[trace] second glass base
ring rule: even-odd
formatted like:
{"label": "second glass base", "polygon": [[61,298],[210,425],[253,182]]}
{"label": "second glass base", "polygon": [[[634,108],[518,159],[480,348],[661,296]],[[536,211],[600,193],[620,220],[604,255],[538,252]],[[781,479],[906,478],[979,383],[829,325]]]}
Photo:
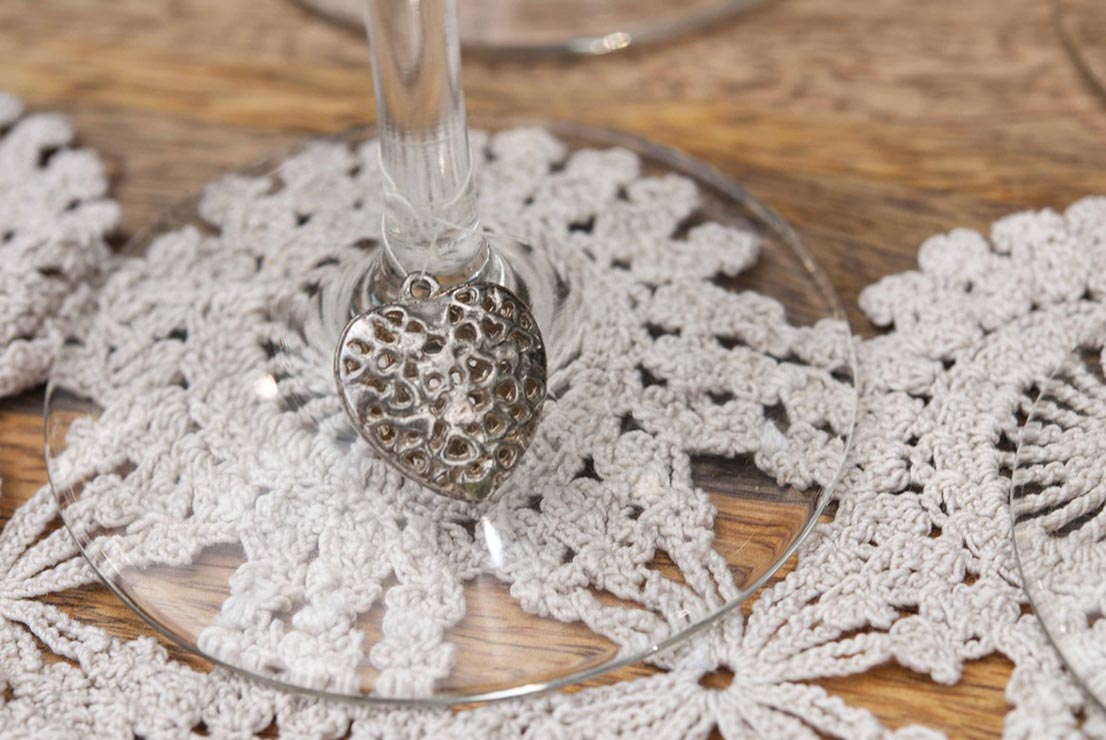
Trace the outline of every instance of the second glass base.
{"label": "second glass base", "polygon": [[[469,48],[511,52],[605,54],[643,43],[655,41],[718,21],[728,16],[759,5],[766,0],[688,0],[679,3],[657,0],[498,0],[483,1],[462,0],[458,5],[458,19],[463,44]],[[361,0],[294,0],[302,5],[337,23],[362,32]]]}

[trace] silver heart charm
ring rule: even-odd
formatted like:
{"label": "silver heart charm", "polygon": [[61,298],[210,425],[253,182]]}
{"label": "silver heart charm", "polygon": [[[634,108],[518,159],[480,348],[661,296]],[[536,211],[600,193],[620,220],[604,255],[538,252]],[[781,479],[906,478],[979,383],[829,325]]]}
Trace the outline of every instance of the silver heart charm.
{"label": "silver heart charm", "polygon": [[398,302],[379,306],[350,320],[342,333],[335,359],[335,373],[345,408],[361,436],[391,465],[428,488],[454,498],[475,501],[485,500],[512,474],[535,435],[546,395],[546,354],[539,328],[529,308],[509,290],[493,283],[467,283],[442,291],[435,280],[422,272],[406,278]]}

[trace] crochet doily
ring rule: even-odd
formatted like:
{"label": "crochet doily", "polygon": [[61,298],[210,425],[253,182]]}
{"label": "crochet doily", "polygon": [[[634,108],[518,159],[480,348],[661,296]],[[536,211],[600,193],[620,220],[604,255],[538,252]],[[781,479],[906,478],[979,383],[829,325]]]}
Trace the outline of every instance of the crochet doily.
{"label": "crochet doily", "polygon": [[[65,531],[51,530],[57,511],[46,488],[18,510],[0,538],[0,725],[33,735],[60,734],[171,736],[202,728],[212,736],[250,735],[274,723],[291,735],[338,737],[510,737],[609,736],[704,737],[715,727],[726,737],[931,736],[920,726],[889,732],[866,710],[850,706],[812,683],[822,677],[856,674],[892,660],[942,683],[956,683],[964,662],[1000,651],[1016,664],[1006,695],[1012,707],[1005,726],[1010,737],[1052,737],[1081,731],[1102,735],[1101,719],[1066,674],[1026,605],[1013,558],[1006,503],[1019,422],[1032,403],[1032,390],[1090,327],[1106,318],[1104,276],[1092,268],[1106,257],[1106,198],[1075,203],[1066,213],[1023,213],[998,221],[989,238],[963,229],[926,241],[919,254],[920,270],[886,278],[862,293],[862,308],[886,333],[860,344],[863,387],[852,462],[837,492],[837,514],[806,542],[794,572],[759,595],[747,620],[737,613],[663,657],[661,674],[604,688],[498,703],[458,713],[446,710],[380,709],[310,699],[264,687],[219,670],[203,675],[169,659],[153,638],[121,641],[34,598],[92,582],[94,575]],[[179,396],[191,382],[182,352],[169,338],[161,349],[175,359],[149,376],[149,388],[178,412],[168,439],[180,439],[208,408],[182,405]],[[250,225],[251,214],[233,205],[257,200],[251,181],[233,180],[210,192],[207,212],[227,225]],[[727,316],[706,296],[667,320],[702,326]],[[156,560],[187,559],[206,528],[175,537],[168,531]],[[158,247],[168,257],[203,248],[204,235],[184,234]],[[134,452],[132,440],[149,446],[151,439],[128,429],[113,447],[112,470]],[[118,475],[119,506],[105,527],[141,518]],[[139,308],[130,316],[143,342],[151,331],[168,338],[179,327],[148,321]],[[218,637],[272,649],[234,622],[232,610]],[[86,378],[126,370],[128,355],[98,359]],[[325,573],[313,583],[343,605],[342,574]],[[732,685],[720,690],[699,686],[703,675],[722,669],[733,671]],[[328,418],[306,387],[300,387],[302,419]],[[202,278],[176,273],[166,261],[166,277],[191,291]],[[442,499],[431,502],[396,484],[411,506],[450,506]],[[259,268],[231,253],[222,268],[250,273]],[[225,431],[224,444],[252,431],[243,426]],[[256,586],[275,574],[246,574],[244,584]],[[308,278],[328,266],[311,263],[295,274]],[[259,212],[251,229],[285,215]],[[357,568],[356,554],[335,553],[350,570]],[[208,502],[237,517],[236,502]],[[286,598],[277,587],[250,598]],[[159,516],[180,520],[181,514],[158,509]],[[218,312],[225,303],[194,308]],[[272,327],[257,327],[261,343]]]}
{"label": "crochet doily", "polygon": [[108,258],[104,237],[118,225],[119,211],[115,202],[106,199],[107,181],[102,165],[94,152],[73,147],[74,132],[67,120],[56,114],[24,114],[20,100],[0,91],[0,397],[10,395],[42,382],[68,327],[88,298],[87,281]]}

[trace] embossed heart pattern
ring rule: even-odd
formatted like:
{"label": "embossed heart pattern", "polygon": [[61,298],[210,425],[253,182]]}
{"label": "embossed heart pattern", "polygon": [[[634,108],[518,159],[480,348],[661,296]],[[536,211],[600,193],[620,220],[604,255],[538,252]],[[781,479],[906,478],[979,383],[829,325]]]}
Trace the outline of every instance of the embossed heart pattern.
{"label": "embossed heart pattern", "polygon": [[490,282],[465,283],[443,291],[429,275],[415,273],[407,277],[399,301],[377,307],[352,319],[342,333],[335,359],[335,373],[345,408],[359,433],[382,458],[410,478],[435,491],[454,498],[478,502],[487,498],[513,473],[536,433],[546,392],[546,354],[540,330],[528,306],[508,289]]}

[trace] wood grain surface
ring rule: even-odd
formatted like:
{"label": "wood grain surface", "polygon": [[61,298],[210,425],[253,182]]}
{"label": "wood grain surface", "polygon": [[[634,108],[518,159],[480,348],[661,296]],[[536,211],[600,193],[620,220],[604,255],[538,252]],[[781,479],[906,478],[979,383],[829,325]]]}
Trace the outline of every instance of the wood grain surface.
{"label": "wood grain surface", "polygon": [[[736,178],[789,219],[829,272],[860,334],[874,331],[854,308],[859,290],[883,275],[912,268],[918,243],[933,233],[960,226],[983,228],[1003,213],[1026,208],[1062,207],[1087,194],[1106,193],[1106,108],[1067,57],[1055,33],[1046,0],[964,0],[918,3],[911,0],[775,0],[752,13],[664,44],[591,59],[467,56],[463,78],[470,107],[475,113],[555,117],[625,129],[702,157]],[[108,160],[131,232],[211,178],[314,133],[331,132],[372,120],[371,93],[364,40],[282,0],[6,0],[0,4],[0,87],[22,96],[32,108],[60,110],[71,116],[83,141]],[[818,681],[832,693],[871,710],[892,728],[921,722],[960,737],[989,737],[1002,731],[1009,663],[997,655],[968,665],[956,686],[940,686],[893,663],[860,676]],[[46,479],[41,453],[40,390],[0,402],[0,523]],[[98,585],[50,597],[69,612],[125,637],[147,632],[145,625]],[[608,683],[649,672],[636,666],[591,682]],[[175,656],[203,668],[202,662],[170,647]]]}

